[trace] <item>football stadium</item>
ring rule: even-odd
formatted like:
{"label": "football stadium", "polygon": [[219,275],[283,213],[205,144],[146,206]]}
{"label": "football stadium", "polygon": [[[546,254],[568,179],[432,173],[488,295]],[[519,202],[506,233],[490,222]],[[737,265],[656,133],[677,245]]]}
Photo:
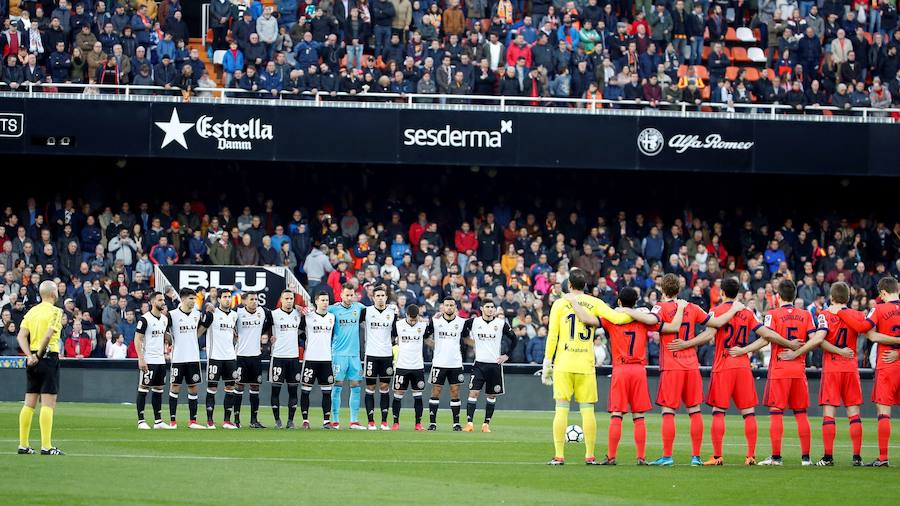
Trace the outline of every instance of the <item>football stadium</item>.
{"label": "football stadium", "polygon": [[893,0],[0,0],[0,155],[4,169],[0,228],[0,470],[9,504],[391,504],[434,503],[777,504],[891,503],[900,491],[896,466],[900,423],[891,417],[900,400],[900,162],[900,24]]}

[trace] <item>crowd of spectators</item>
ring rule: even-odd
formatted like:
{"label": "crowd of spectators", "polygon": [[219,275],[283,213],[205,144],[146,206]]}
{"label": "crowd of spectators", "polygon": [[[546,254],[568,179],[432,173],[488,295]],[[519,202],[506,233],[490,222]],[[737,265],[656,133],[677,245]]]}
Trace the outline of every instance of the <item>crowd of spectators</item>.
{"label": "crowd of spectators", "polygon": [[[785,278],[798,282],[797,304],[815,313],[827,307],[830,284],[840,280],[852,285],[852,308],[866,309],[874,304],[874,287],[881,277],[900,274],[900,223],[838,216],[798,223],[789,218],[780,223],[730,217],[723,213],[706,216],[654,216],[611,211],[596,214],[564,209],[539,212],[511,207],[501,199],[487,207],[469,208],[463,200],[456,209],[385,198],[377,208],[372,202],[340,209],[329,203],[309,212],[260,198],[258,208],[244,207],[234,212],[226,205],[211,206],[198,198],[178,206],[122,203],[98,208],[68,200],[39,203],[31,199],[22,207],[6,207],[0,220],[0,354],[16,354],[15,333],[26,310],[40,301],[37,288],[41,280],[56,280],[67,321],[63,336],[66,357],[132,357],[136,317],[146,311],[156,263],[284,266],[296,274],[312,295],[323,290],[334,296],[346,282],[356,286],[361,303],[369,304],[373,288],[383,282],[391,287],[391,298],[402,314],[409,303],[420,305],[426,317],[435,314],[444,296],[456,298],[462,317],[477,315],[484,300],[494,300],[523,342],[511,357],[514,363],[542,363],[550,306],[567,288],[568,271],[575,266],[587,272],[591,293],[615,307],[617,292],[628,285],[640,291],[642,306],[651,307],[660,297],[658,285],[664,273],[676,273],[684,284],[680,296],[707,310],[721,301],[720,282],[726,276],[738,277],[742,286],[741,300],[760,316],[780,303],[775,286]],[[607,343],[601,329],[594,342],[599,363],[610,363]],[[658,335],[651,335],[650,364],[658,358]],[[702,363],[711,364],[711,346],[699,349]],[[208,302],[216,302],[215,289],[202,293]],[[859,349],[860,365],[868,365],[866,349]],[[810,354],[809,366],[819,366],[820,357]],[[172,290],[166,293],[171,308],[177,304]],[[753,363],[763,366],[767,359],[761,354]]]}
{"label": "crowd of spectators", "polygon": [[[757,103],[791,106],[787,112],[804,113],[809,106],[834,106],[838,115],[860,107],[883,109],[900,105],[900,36],[895,0],[659,0],[637,0],[288,0],[210,0],[208,58],[221,51],[222,85],[235,90],[234,96],[309,98],[313,94],[356,95],[368,93],[461,95],[444,101],[467,104],[466,95],[497,95],[517,97],[583,98],[582,107],[698,107],[712,101],[721,109],[749,112],[753,109],[735,106]],[[158,85],[190,97],[198,87],[216,87],[194,47],[190,48],[180,0],[74,0],[7,0],[0,3],[4,29],[0,42],[4,61],[1,79],[11,89],[28,82]],[[765,63],[752,64],[746,57],[746,45],[765,52]],[[731,35],[736,28],[748,29],[752,38],[740,40]]]}

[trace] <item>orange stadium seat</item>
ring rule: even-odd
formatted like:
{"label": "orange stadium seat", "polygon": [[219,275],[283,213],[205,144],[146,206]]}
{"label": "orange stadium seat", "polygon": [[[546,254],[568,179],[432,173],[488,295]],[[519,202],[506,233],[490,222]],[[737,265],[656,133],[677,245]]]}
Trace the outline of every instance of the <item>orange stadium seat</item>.
{"label": "orange stadium seat", "polygon": [[729,42],[740,42],[740,39],[737,37],[735,29],[732,27],[728,27],[725,36],[725,40]]}
{"label": "orange stadium seat", "polygon": [[739,69],[739,68],[734,66],[730,66],[726,68],[725,78],[732,81],[736,79],[738,75]]}
{"label": "orange stadium seat", "polygon": [[749,62],[750,60],[747,54],[747,50],[742,47],[732,47],[731,50],[731,55],[730,55],[732,63],[742,63]]}
{"label": "orange stadium seat", "polygon": [[744,67],[743,69],[746,73],[746,79],[749,81],[755,81],[759,79],[759,72],[756,68],[752,67]]}

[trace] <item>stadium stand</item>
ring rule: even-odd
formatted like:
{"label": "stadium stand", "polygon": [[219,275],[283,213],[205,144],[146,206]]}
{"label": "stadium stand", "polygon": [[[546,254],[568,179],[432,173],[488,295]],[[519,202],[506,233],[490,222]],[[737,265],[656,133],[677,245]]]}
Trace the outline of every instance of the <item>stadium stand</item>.
{"label": "stadium stand", "polygon": [[[325,0],[301,3],[294,0],[214,0],[203,7],[205,31],[184,21],[181,0],[35,1],[11,0],[0,5],[4,25],[0,45],[3,61],[0,90],[32,90],[47,92],[121,93],[124,85],[164,87],[135,89],[136,94],[212,95],[209,90],[222,86],[236,90],[230,95],[299,98],[310,94],[353,95],[369,93],[568,98],[604,100],[604,107],[665,108],[674,103],[695,103],[696,93],[681,79],[692,65],[702,99],[732,111],[749,112],[751,104],[788,104],[790,112],[823,114],[822,107],[833,107],[836,114],[859,108],[883,109],[896,118],[900,95],[900,34],[893,0],[868,3],[830,2],[821,6],[804,2],[697,3],[680,1],[638,5],[600,2],[495,1]],[[723,44],[723,55],[710,59],[715,44]],[[452,99],[450,103],[468,103],[467,98]]]}

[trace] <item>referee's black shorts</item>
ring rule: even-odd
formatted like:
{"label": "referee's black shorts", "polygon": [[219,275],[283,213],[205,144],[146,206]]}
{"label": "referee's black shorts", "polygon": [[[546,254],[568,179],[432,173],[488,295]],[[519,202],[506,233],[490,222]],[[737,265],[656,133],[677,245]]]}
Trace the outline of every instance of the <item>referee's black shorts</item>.
{"label": "referee's black shorts", "polygon": [[33,366],[27,367],[26,372],[27,380],[26,393],[31,394],[58,394],[60,372],[59,357],[58,353],[49,352]]}

